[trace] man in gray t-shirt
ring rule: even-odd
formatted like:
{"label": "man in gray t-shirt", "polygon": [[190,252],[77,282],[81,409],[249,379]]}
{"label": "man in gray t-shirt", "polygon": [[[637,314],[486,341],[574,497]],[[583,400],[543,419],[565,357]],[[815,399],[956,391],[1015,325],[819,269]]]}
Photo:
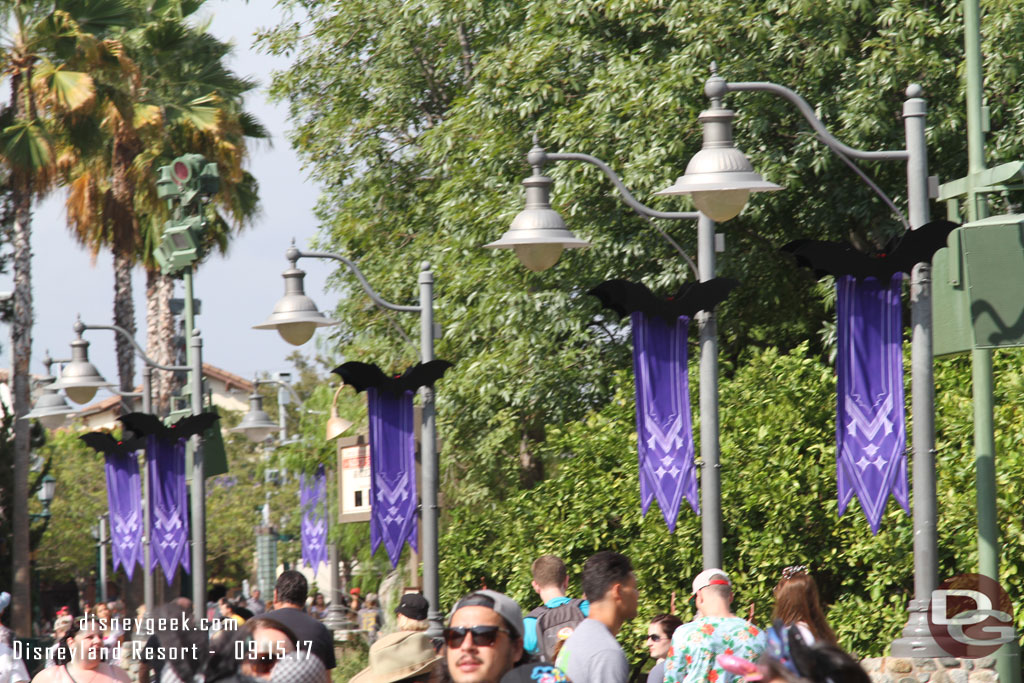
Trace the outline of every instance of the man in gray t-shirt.
{"label": "man in gray t-shirt", "polygon": [[617,553],[604,550],[591,557],[584,566],[581,582],[584,594],[590,603],[589,617],[579,624],[563,644],[556,658],[556,666],[574,683],[627,683],[629,676],[629,665],[622,649],[615,637],[624,623],[636,617],[638,600],[637,583],[629,558]]}

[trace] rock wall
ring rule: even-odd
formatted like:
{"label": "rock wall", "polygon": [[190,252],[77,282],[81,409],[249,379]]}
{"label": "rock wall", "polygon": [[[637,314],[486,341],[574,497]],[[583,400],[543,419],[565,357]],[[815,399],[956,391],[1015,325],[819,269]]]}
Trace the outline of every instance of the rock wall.
{"label": "rock wall", "polygon": [[915,658],[881,657],[864,659],[861,664],[874,683],[998,683],[998,676],[995,670],[995,657],[984,657],[975,659],[939,658]]}

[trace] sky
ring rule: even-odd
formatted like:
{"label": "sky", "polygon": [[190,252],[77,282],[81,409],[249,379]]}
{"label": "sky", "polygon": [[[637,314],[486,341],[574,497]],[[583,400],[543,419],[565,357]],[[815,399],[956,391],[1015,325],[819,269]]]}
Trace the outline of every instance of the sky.
{"label": "sky", "polygon": [[[285,343],[276,332],[250,329],[267,317],[284,290],[280,274],[288,265],[283,254],[294,237],[300,248],[307,246],[318,228],[313,211],[320,192],[308,178],[287,140],[287,104],[269,103],[266,91],[271,72],[288,68],[288,60],[258,53],[253,47],[255,31],[279,24],[281,11],[268,1],[210,0],[202,11],[212,17],[211,32],[236,46],[230,65],[239,74],[256,77],[261,87],[246,100],[246,109],[255,114],[272,134],[272,146],[262,143],[252,149],[249,169],[259,181],[263,215],[234,239],[226,256],[213,255],[200,267],[195,278],[195,294],[202,302],[202,312],[195,323],[204,336],[204,361],[244,377],[291,369],[286,357],[297,348],[311,355],[315,347],[312,341],[299,348]],[[78,314],[86,324],[111,324],[113,300],[112,256],[102,251],[93,262],[91,254],[75,242],[66,226],[61,189],[37,207],[33,215],[32,270],[35,313],[31,372],[43,374],[42,359],[48,349],[53,358],[68,358],[73,337],[72,326]],[[91,360],[108,381],[117,382],[113,332],[99,330],[86,332]],[[339,294],[324,292],[324,282],[334,267],[331,263],[305,259],[298,266],[307,272],[306,292],[325,312],[333,308]],[[136,340],[145,347],[145,274],[137,268],[133,280],[137,330]],[[13,289],[10,273],[0,275],[0,291]],[[1,343],[9,360],[9,328]],[[98,401],[110,395],[100,391]],[[175,296],[182,296],[180,282]],[[136,383],[140,365],[136,363]]]}

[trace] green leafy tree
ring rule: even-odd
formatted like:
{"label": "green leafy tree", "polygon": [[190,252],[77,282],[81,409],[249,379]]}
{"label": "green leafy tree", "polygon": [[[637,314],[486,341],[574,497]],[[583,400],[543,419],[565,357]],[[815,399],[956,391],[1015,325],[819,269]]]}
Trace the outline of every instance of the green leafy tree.
{"label": "green leafy tree", "polygon": [[[549,273],[527,273],[508,255],[479,248],[499,236],[522,206],[519,182],[528,172],[523,160],[534,132],[553,150],[591,153],[612,164],[639,198],[662,210],[687,208],[684,200],[653,197],[680,173],[701,144],[697,116],[707,105],[701,90],[713,60],[729,81],[774,81],[800,92],[839,138],[854,147],[877,150],[903,147],[901,106],[908,83],[921,83],[929,100],[930,170],[945,180],[963,175],[965,155],[960,3],[842,2],[639,3],[634,0],[505,2],[292,2],[283,3],[298,14],[262,37],[267,51],[296,56],[294,67],[274,77],[274,93],[291,104],[294,144],[324,189],[318,245],[356,258],[371,283],[393,302],[414,302],[418,263],[429,260],[437,276],[436,317],[446,331],[437,354],[457,364],[437,385],[445,506],[442,547],[444,602],[482,583],[529,599],[528,562],[547,549],[564,554],[577,571],[590,552],[611,546],[633,556],[648,596],[642,615],[664,610],[699,565],[697,521],[685,516],[672,544],[656,514],[639,520],[633,435],[628,331],[584,293],[603,279],[628,277],[667,295],[689,278],[686,266],[646,223],[632,215],[596,169],[567,162],[545,169],[555,180],[554,205],[592,249],[567,253]],[[727,237],[718,272],[743,284],[718,310],[722,361],[722,452],[727,564],[737,577],[741,601],[753,601],[764,619],[779,566],[807,560],[816,569],[844,646],[875,655],[898,631],[910,590],[911,521],[893,508],[875,538],[855,510],[836,521],[828,297],[778,249],[793,238],[850,239],[862,247],[879,246],[903,229],[900,221],[817,139],[790,104],[763,94],[731,94],[726,103],[737,108],[736,140],[764,176],[788,189],[753,201],[745,213],[718,228]],[[961,359],[939,364],[940,572],[947,575],[972,566],[971,471],[964,465],[970,416]],[[993,163],[1022,157],[1021,32],[1024,4],[1002,1],[986,4],[983,49],[990,59],[984,92],[994,111],[988,155]],[[417,360],[413,320],[377,310],[344,270],[335,282],[346,295],[335,312],[345,324],[329,342],[338,357],[376,362],[395,372]],[[1000,453],[1014,454],[1017,402],[1000,387]],[[865,170],[903,207],[904,167],[866,163]],[[1018,524],[1007,514],[1016,486],[1000,470],[1001,511],[1010,534]],[[692,254],[696,241],[692,225],[663,225]],[[1015,354],[1005,354],[1005,381],[1016,386]],[[1007,577],[1018,572],[1012,551],[1005,553]],[[1020,463],[1008,456],[1010,477]]]}
{"label": "green leafy tree", "polygon": [[[735,583],[737,613],[754,603],[756,624],[770,622],[773,590],[783,566],[808,564],[820,588],[827,615],[843,647],[864,656],[881,656],[906,622],[906,605],[913,592],[912,519],[890,501],[879,533],[873,536],[856,501],[841,518],[837,516],[834,428],[834,370],[802,346],[784,355],[773,349],[752,351],[743,366],[722,382],[722,398],[730,407],[722,422],[723,562]],[[641,519],[632,379],[625,372],[616,375],[616,395],[605,407],[574,424],[549,428],[546,446],[554,463],[549,478],[530,491],[520,491],[484,510],[464,505],[453,510],[442,540],[442,607],[449,606],[463,593],[482,585],[509,593],[527,609],[536,602],[529,576],[531,560],[548,551],[564,557],[575,586],[585,559],[598,550],[611,549],[628,554],[637,570],[641,597],[639,617],[625,627],[624,643],[641,643],[649,617],[669,609],[674,593],[683,606],[691,578],[701,570],[701,521],[684,503],[675,533],[670,535],[656,505]],[[969,369],[966,357],[940,361],[937,368],[938,416],[939,578],[976,570],[976,552]],[[1024,351],[1011,351],[997,355],[997,430],[1000,435],[999,516],[1002,533],[1001,581],[1012,595],[1022,582],[1020,519],[1015,510],[1022,494],[1020,434],[1014,429],[1024,410],[1020,364]],[[628,653],[639,666],[648,656],[639,644]],[[691,616],[686,606],[678,608],[683,617]]]}
{"label": "green leafy tree", "polygon": [[[638,279],[667,295],[690,277],[685,262],[643,221],[632,215],[599,173],[588,165],[561,163],[546,170],[556,180],[554,205],[593,248],[565,254],[552,272],[525,272],[510,255],[479,248],[499,236],[522,205],[519,182],[528,172],[523,159],[535,131],[551,149],[594,153],[618,169],[639,198],[661,209],[687,208],[683,199],[652,197],[680,173],[701,143],[697,115],[707,105],[701,89],[714,59],[728,80],[772,80],[801,92],[840,138],[857,148],[894,149],[904,145],[900,109],[906,84],[919,81],[930,99],[931,170],[948,179],[963,173],[963,101],[956,66],[961,61],[961,29],[956,3],[732,3],[600,2],[435,2],[284,3],[305,18],[287,21],[262,38],[267,51],[296,56],[294,67],[275,76],[274,92],[292,106],[293,143],[325,190],[319,213],[323,225],[318,244],[357,259],[371,283],[393,302],[415,302],[417,264],[430,260],[437,276],[437,318],[446,331],[437,353],[457,365],[438,385],[445,490],[449,504],[480,505],[543,476],[545,426],[569,423],[609,401],[612,373],[629,367],[628,334],[583,293],[605,278]],[[718,228],[727,236],[718,271],[744,283],[720,308],[719,324],[725,368],[738,368],[749,347],[790,349],[809,339],[816,354],[827,351],[818,337],[827,313],[808,276],[777,249],[794,238],[849,238],[864,246],[881,245],[903,225],[843,164],[818,143],[793,107],[768,95],[734,94],[727,101],[739,109],[736,139],[760,171],[788,191],[757,198],[743,215]],[[345,358],[376,361],[397,372],[417,359],[413,320],[373,308],[346,271],[336,277],[348,294],[335,311],[346,324],[331,341]],[[1001,2],[987,8],[985,52],[999,55],[986,83],[986,94],[997,105],[990,155],[993,160],[1020,157],[1024,133],[1014,113],[1023,105],[1014,78],[1022,63],[1018,33],[997,30],[1023,18],[1018,4]],[[893,164],[868,164],[866,169],[900,206],[905,170]],[[690,224],[673,223],[663,226],[692,254],[696,232]]]}

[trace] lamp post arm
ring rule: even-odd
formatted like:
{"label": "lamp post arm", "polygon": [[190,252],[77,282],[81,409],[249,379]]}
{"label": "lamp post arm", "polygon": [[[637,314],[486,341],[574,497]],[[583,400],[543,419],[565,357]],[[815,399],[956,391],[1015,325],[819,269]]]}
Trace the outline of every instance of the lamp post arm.
{"label": "lamp post arm", "polygon": [[343,255],[325,252],[303,252],[292,246],[286,254],[287,259],[295,261],[299,258],[308,258],[331,259],[336,260],[346,265],[357,279],[368,296],[380,307],[397,311],[410,312],[421,312],[420,306],[394,304],[383,299],[371,286],[355,263]]}
{"label": "lamp post arm", "polygon": [[846,156],[864,160],[907,160],[910,154],[905,150],[867,151],[853,148],[841,142],[828,131],[821,120],[816,116],[811,106],[799,95],[787,87],[768,82],[724,82],[726,92],[740,91],[751,92],[768,92],[787,100],[797,108],[825,144],[835,151]]}
{"label": "lamp post arm", "polygon": [[189,366],[182,366],[164,365],[156,362],[149,358],[130,332],[120,326],[112,325],[94,325],[82,323],[79,320],[76,324],[76,333],[78,325],[81,325],[81,332],[89,329],[96,330],[109,330],[119,334],[129,341],[136,351],[137,355],[148,365],[158,369],[170,371],[186,371],[192,368]]}
{"label": "lamp post arm", "polygon": [[294,400],[295,399],[297,403],[302,403],[303,401],[293,388],[287,383],[277,379],[266,379],[256,378],[254,381],[254,386],[270,384],[286,389]]}
{"label": "lamp post arm", "polygon": [[820,140],[860,177],[863,182],[878,196],[901,221],[906,229],[910,230],[911,226],[904,214],[878,185],[850,160],[850,157],[863,160],[884,160],[907,161],[911,158],[908,150],[869,151],[853,148],[841,142],[829,132],[822,121],[817,117],[812,108],[801,96],[787,87],[768,82],[746,82],[730,83],[718,78],[719,83],[712,83],[717,77],[712,77],[706,88],[707,94],[714,100],[723,93],[735,91],[756,92],[767,92],[783,98],[795,106],[812,127]]}
{"label": "lamp post arm", "polygon": [[597,167],[609,178],[618,190],[624,201],[632,208],[640,214],[653,218],[681,220],[698,220],[699,212],[664,212],[655,210],[638,201],[627,188],[620,178],[610,166],[601,160],[591,155],[579,153],[545,153],[546,159],[552,161],[581,161]]}
{"label": "lamp post arm", "polygon": [[[616,172],[606,163],[591,155],[579,153],[549,153],[542,151],[542,161],[580,161],[596,166],[609,178],[618,190],[623,200],[632,208],[649,222],[655,229],[682,257],[690,267],[696,279],[701,279],[698,267],[681,246],[662,229],[650,219],[658,218],[676,220],[698,220],[699,212],[664,212],[655,210],[648,207],[635,198],[622,181]],[[536,153],[538,146],[530,153]]]}

